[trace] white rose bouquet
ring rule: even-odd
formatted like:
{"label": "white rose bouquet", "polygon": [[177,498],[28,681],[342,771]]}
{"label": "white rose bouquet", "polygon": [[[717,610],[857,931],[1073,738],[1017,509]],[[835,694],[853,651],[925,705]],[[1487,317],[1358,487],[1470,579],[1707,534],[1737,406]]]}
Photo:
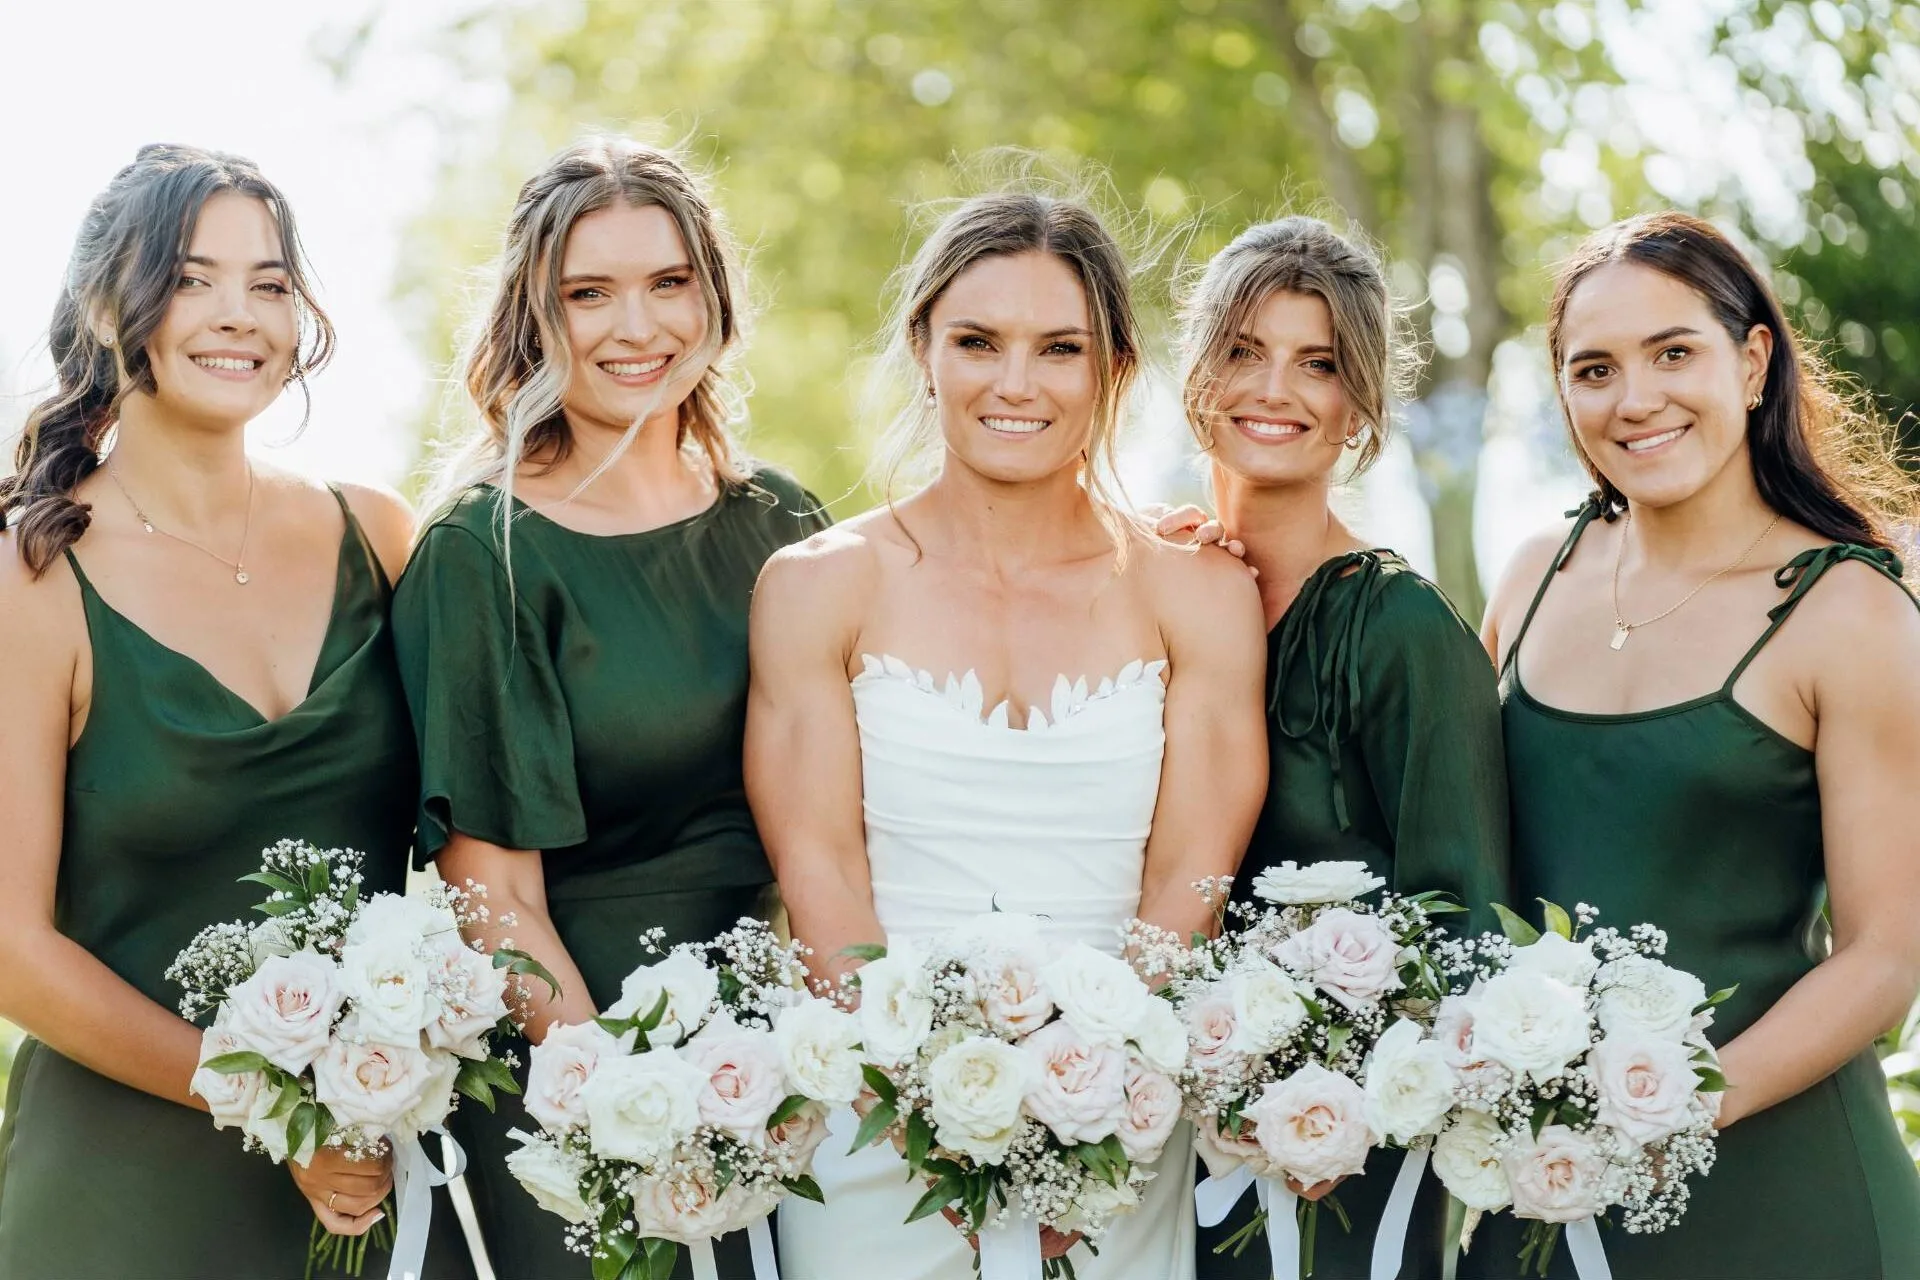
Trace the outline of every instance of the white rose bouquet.
{"label": "white rose bouquet", "polygon": [[1458,1104],[1434,1146],[1434,1171],[1467,1211],[1464,1242],[1483,1214],[1508,1209],[1528,1222],[1519,1266],[1544,1277],[1563,1226],[1581,1275],[1605,1274],[1596,1219],[1617,1205],[1629,1232],[1658,1232],[1678,1221],[1688,1204],[1688,1178],[1710,1171],[1715,1155],[1713,1122],[1725,1083],[1705,1034],[1715,1006],[1733,994],[1733,987],[1709,995],[1697,977],[1665,965],[1666,935],[1652,925],[1589,929],[1598,912],[1582,903],[1572,915],[1544,902],[1544,932],[1496,903],[1505,935],[1442,945],[1437,952],[1457,986],[1436,1010],[1435,1035],[1458,1078]]}
{"label": "white rose bouquet", "polygon": [[362,854],[285,840],[264,851],[261,871],[242,877],[269,890],[258,921],[209,925],[180,954],[165,975],[184,989],[179,1012],[192,1021],[212,1015],[190,1090],[207,1100],[216,1128],[238,1127],[248,1148],[304,1165],[322,1145],[361,1159],[394,1154],[398,1224],[355,1239],[333,1236],[314,1223],[310,1260],[359,1274],[370,1239],[395,1244],[391,1275],[419,1274],[431,1204],[430,1187],[448,1180],[427,1161],[419,1138],[442,1129],[460,1094],[492,1108],[494,1091],[518,1092],[509,1061],[493,1056],[489,1037],[511,1027],[506,989],[519,974],[552,980],[533,959],[511,949],[488,955],[464,942],[460,926],[487,918],[483,887],[436,885],[423,896],[360,895]]}
{"label": "white rose bouquet", "polygon": [[859,1033],[852,1015],[805,992],[800,947],[779,940],[763,921],[745,918],[711,942],[660,949],[660,929],[642,937],[644,949],[660,958],[626,977],[620,999],[592,1023],[553,1027],[532,1051],[525,1104],[542,1131],[512,1134],[522,1145],[506,1163],[542,1207],[564,1219],[568,1247],[590,1258],[594,1280],[669,1280],[682,1245],[690,1248],[696,1277],[716,1276],[712,1241],[734,1230],[747,1230],[756,1276],[773,1277],[773,1251],[766,1217],[788,1193],[822,1199],[810,1170],[831,1106],[851,1103],[860,1089]]}
{"label": "white rose bouquet", "polygon": [[1463,910],[1435,893],[1385,897],[1376,905],[1361,902],[1385,884],[1360,861],[1269,867],[1253,883],[1254,903],[1227,903],[1228,880],[1208,881],[1196,886],[1223,913],[1220,937],[1181,940],[1135,921],[1135,947],[1152,970],[1169,976],[1166,990],[1190,1037],[1190,1061],[1178,1080],[1210,1176],[1195,1193],[1200,1222],[1215,1226],[1250,1188],[1262,1207],[1248,1225],[1218,1247],[1238,1254],[1265,1230],[1276,1276],[1311,1275],[1320,1204],[1352,1228],[1335,1195],[1302,1203],[1288,1183],[1305,1188],[1360,1174],[1376,1145],[1410,1148],[1377,1244],[1394,1258],[1430,1144],[1455,1103],[1455,1074],[1426,1030],[1431,1010],[1448,989],[1432,953],[1436,915]]}
{"label": "white rose bouquet", "polygon": [[[1031,916],[995,913],[916,947],[855,949],[868,963],[850,979],[858,991],[864,1115],[853,1150],[892,1139],[911,1173],[928,1184],[907,1222],[949,1209],[963,1232],[978,1239],[983,1280],[1040,1273],[1040,1226],[1083,1237],[1091,1251],[1114,1216],[1134,1207],[1180,1116],[1179,1078],[1187,1040],[1169,1003],[1156,997],[1125,960],[1082,943],[1052,943]],[[1045,1276],[1072,1276],[1072,1263],[1067,1256],[1046,1260]]]}

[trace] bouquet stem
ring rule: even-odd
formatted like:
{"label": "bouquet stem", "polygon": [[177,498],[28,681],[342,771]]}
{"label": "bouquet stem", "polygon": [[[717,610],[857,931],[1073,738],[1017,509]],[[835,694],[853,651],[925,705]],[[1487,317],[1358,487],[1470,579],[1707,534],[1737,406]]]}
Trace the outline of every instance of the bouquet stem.
{"label": "bouquet stem", "polygon": [[304,1276],[304,1280],[323,1280],[328,1274],[359,1278],[362,1274],[369,1245],[390,1251],[393,1243],[392,1206],[390,1198],[380,1206],[385,1216],[365,1233],[357,1237],[337,1235],[327,1230],[316,1218],[311,1226]]}

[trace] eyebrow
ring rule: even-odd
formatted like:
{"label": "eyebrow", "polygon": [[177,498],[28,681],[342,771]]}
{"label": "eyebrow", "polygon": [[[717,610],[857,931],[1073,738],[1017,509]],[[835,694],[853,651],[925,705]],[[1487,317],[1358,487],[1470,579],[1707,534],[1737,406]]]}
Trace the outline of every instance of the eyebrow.
{"label": "eyebrow", "polygon": [[[957,329],[969,329],[990,335],[998,335],[999,331],[991,326],[975,320],[963,318],[958,318],[948,322],[944,327],[950,330]],[[1045,339],[1074,336],[1091,338],[1091,330],[1082,327],[1070,326],[1047,331],[1039,336]]]}
{"label": "eyebrow", "polygon": [[[614,278],[611,274],[595,272],[566,275],[561,278],[560,283],[562,288],[585,283],[611,283]],[[692,264],[682,262],[650,272],[648,278],[654,279],[673,274],[691,274],[693,270]]]}
{"label": "eyebrow", "polygon": [[[256,261],[251,269],[255,271],[270,270],[290,270],[286,261],[278,259]],[[216,268],[221,265],[217,260],[205,256],[188,254],[183,261],[188,264]]]}
{"label": "eyebrow", "polygon": [[[1655,346],[1680,336],[1700,336],[1700,331],[1687,326],[1673,326],[1652,335],[1642,340],[1640,345],[1643,349]],[[1609,358],[1611,353],[1602,349],[1589,348],[1580,351],[1569,357],[1567,363],[1571,364],[1590,359]]]}
{"label": "eyebrow", "polygon": [[[1296,355],[1334,355],[1335,351],[1333,345],[1315,344],[1297,348]],[[1242,332],[1236,334],[1232,340],[1235,344],[1253,347],[1265,350],[1267,345],[1252,334]]]}

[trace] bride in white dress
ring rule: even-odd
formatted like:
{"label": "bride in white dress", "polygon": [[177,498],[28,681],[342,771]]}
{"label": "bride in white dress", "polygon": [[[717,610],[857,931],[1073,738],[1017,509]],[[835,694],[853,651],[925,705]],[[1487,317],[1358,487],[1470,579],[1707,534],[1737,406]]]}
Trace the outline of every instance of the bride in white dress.
{"label": "bride in white dress", "polygon": [[[924,489],[774,556],[754,599],[747,771],[749,795],[797,935],[812,948],[815,979],[834,982],[855,966],[845,948],[928,935],[996,908],[1041,916],[1050,932],[1118,952],[1121,924],[1134,914],[1184,935],[1213,923],[1192,882],[1232,872],[1248,840],[1266,783],[1261,612],[1250,575],[1222,552],[1173,550],[1144,535],[1105,500],[1100,476],[1140,353],[1123,256],[1094,216],[1073,202],[1015,193],[974,199],[943,221],[910,268],[894,345],[917,393],[898,430],[938,460],[938,476]],[[845,1112],[816,1161],[826,1206],[791,1200],[780,1210],[781,1272],[789,1280],[971,1280],[974,1258],[966,1238],[938,1216],[903,1224],[920,1192],[891,1148],[845,1154],[856,1126]],[[1072,1237],[1045,1236],[1047,1256],[1069,1254],[1081,1280],[1185,1280],[1193,1275],[1192,1157],[1184,1134],[1168,1147],[1138,1209],[1114,1221],[1095,1258]]]}

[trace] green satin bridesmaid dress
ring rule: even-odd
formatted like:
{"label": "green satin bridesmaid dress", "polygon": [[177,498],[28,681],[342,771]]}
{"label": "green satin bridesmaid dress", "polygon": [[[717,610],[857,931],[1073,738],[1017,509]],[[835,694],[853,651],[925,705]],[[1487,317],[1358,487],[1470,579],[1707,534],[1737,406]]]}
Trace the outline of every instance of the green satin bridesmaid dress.
{"label": "green satin bridesmaid dress", "polygon": [[[432,859],[456,831],[505,848],[541,851],[550,916],[600,1009],[617,999],[624,976],[647,959],[638,942],[643,930],[665,928],[667,944],[705,939],[764,909],[773,878],[747,804],[742,773],[749,603],[756,578],[771,553],[828,525],[819,502],[779,471],[763,470],[692,518],[640,533],[599,537],[571,531],[516,502],[510,540],[511,580],[503,565],[499,490],[482,484],[466,492],[428,528],[396,592],[395,633],[421,755],[419,855]],[[542,1210],[504,1168],[511,1128],[538,1129],[516,1098],[503,1098],[497,1115],[463,1111],[456,1131],[473,1157],[467,1178],[492,1263],[502,1279],[586,1277],[588,1260],[564,1249],[562,1220]],[[719,1251],[722,1274],[745,1274],[744,1237],[735,1235]]]}
{"label": "green satin bridesmaid dress", "polygon": [[[1756,1021],[1817,962],[1816,927],[1824,894],[1821,808],[1814,753],[1780,736],[1732,696],[1741,674],[1829,569],[1852,559],[1898,581],[1900,562],[1886,551],[1839,543],[1801,553],[1775,575],[1786,596],[1770,612],[1770,624],[1716,692],[1671,706],[1630,714],[1577,714],[1541,704],[1524,687],[1517,656],[1541,600],[1599,510],[1589,503],[1543,582],[1505,659],[1504,690],[1518,900],[1592,903],[1612,925],[1652,922],[1669,933],[1668,962],[1700,976],[1710,989],[1738,984],[1738,993],[1718,1009],[1710,1037],[1722,1045]],[[1920,1180],[1892,1120],[1882,1073],[1871,1048],[1813,1087],[1731,1127],[1722,1135],[1714,1171],[1694,1185],[1686,1214],[1678,1225],[1655,1235],[1603,1229],[1602,1241],[1618,1280],[1909,1280],[1920,1275]],[[1462,1277],[1515,1277],[1520,1224],[1505,1214],[1485,1220],[1460,1268]],[[1556,1253],[1552,1275],[1574,1275],[1564,1244]]]}
{"label": "green satin bridesmaid dress", "polygon": [[[1336,557],[1319,566],[1268,636],[1270,788],[1235,885],[1235,898],[1247,901],[1258,872],[1279,862],[1362,861],[1397,892],[1444,890],[1475,909],[1475,916],[1445,915],[1438,922],[1457,933],[1481,925],[1488,903],[1508,896],[1508,824],[1505,765],[1495,673],[1478,639],[1441,592],[1390,550],[1364,550]],[[1403,1155],[1378,1150],[1363,1176],[1347,1180],[1335,1193],[1353,1223],[1350,1233],[1323,1207],[1316,1236],[1314,1280],[1366,1280],[1378,1225]],[[1447,1197],[1430,1175],[1416,1200],[1400,1277],[1421,1280],[1440,1276]],[[1220,1226],[1200,1230],[1199,1280],[1262,1280],[1269,1275],[1267,1247],[1258,1240],[1236,1259],[1212,1251],[1255,1213],[1250,1193]]]}
{"label": "green satin bridesmaid dress", "polygon": [[[388,624],[389,586],[370,546],[337,490],[344,519],[332,614],[305,700],[270,722],[191,659],[157,642],[99,597],[72,551],[66,555],[80,587],[92,652],[90,716],[69,754],[55,907],[57,927],[152,1001],[173,1009],[182,993],[162,976],[182,948],[208,923],[249,918],[263,891],[237,878],[259,869],[260,851],[284,837],[363,852],[367,891],[404,889],[415,794],[412,742]],[[216,1131],[207,1114],[122,1086],[29,1039],[14,1066],[0,1138],[0,1276],[10,1280],[300,1280],[313,1214],[286,1171],[243,1149],[237,1130]],[[428,1280],[471,1276],[473,1267],[444,1192],[436,1207]],[[370,1249],[364,1274],[385,1275],[386,1255]]]}

